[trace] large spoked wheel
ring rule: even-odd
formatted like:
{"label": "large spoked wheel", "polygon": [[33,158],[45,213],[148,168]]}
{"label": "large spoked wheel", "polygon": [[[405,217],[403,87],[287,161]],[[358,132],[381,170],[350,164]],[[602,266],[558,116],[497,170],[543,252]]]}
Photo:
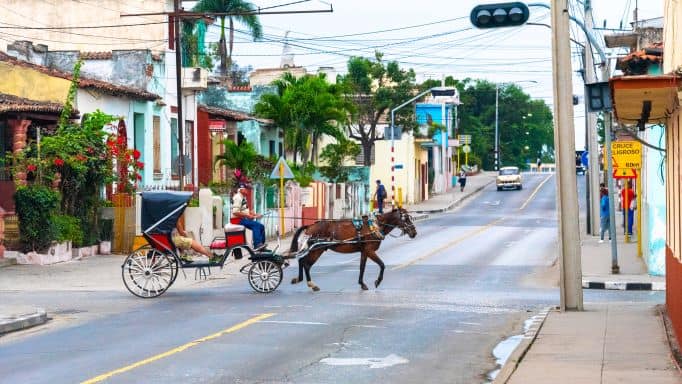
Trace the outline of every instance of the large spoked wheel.
{"label": "large spoked wheel", "polygon": [[145,246],[133,252],[126,258],[122,267],[122,275],[123,281],[127,289],[134,295],[143,298],[150,298],[157,297],[164,293],[173,283],[178,273],[178,267],[177,260],[154,249],[148,246]]}
{"label": "large spoked wheel", "polygon": [[268,293],[273,291],[278,287],[282,280],[282,269],[280,265],[270,260],[263,260],[259,261],[255,261],[249,270],[248,275],[249,283],[254,290],[261,293]]}

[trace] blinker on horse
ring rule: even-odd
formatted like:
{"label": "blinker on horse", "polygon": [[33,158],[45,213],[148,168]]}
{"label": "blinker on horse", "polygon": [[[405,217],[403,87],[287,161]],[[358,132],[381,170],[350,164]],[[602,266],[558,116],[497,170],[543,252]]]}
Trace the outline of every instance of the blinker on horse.
{"label": "blinker on horse", "polygon": [[360,269],[358,283],[364,291],[368,289],[363,280],[367,257],[379,265],[380,271],[375,283],[375,287],[379,286],[383,279],[385,265],[376,252],[379,248],[384,237],[396,228],[401,230],[402,234],[406,234],[413,239],[417,234],[416,229],[408,212],[401,207],[376,217],[376,228],[371,228],[367,216],[363,217],[362,226],[358,229],[351,219],[317,221],[311,225],[303,226],[297,230],[292,240],[289,253],[293,254],[299,251],[299,239],[303,233],[307,238],[304,256],[298,259],[299,273],[297,278],[292,279],[292,285],[301,282],[305,271],[307,285],[314,291],[319,291],[319,287],[311,280],[310,269],[327,249],[341,253],[361,252]]}

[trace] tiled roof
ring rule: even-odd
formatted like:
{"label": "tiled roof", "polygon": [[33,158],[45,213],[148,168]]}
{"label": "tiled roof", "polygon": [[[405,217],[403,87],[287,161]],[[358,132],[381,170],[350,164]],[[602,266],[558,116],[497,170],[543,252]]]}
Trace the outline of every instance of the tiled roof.
{"label": "tiled roof", "polygon": [[[153,101],[161,98],[160,96],[142,89],[127,86],[117,85],[99,80],[85,78],[81,77],[79,80],[79,87],[84,88],[95,89],[114,96],[123,96],[135,99]],[[14,65],[35,70],[51,76],[65,79],[72,80],[72,74],[43,66],[19,60],[0,51],[0,61]]]}
{"label": "tiled roof", "polygon": [[212,115],[222,117],[234,121],[246,121],[253,120],[257,121],[261,123],[268,124],[272,123],[272,121],[267,119],[261,119],[244,112],[224,108],[208,106],[207,105],[199,104],[198,109]]}
{"label": "tiled roof", "polygon": [[249,92],[252,90],[251,86],[247,85],[245,86],[233,86],[229,87],[228,91],[231,92]]}
{"label": "tiled roof", "polygon": [[59,103],[40,101],[32,100],[2,93],[0,93],[0,113],[13,112],[33,112],[57,114],[62,113],[63,105]]}
{"label": "tiled roof", "polygon": [[108,60],[112,58],[112,52],[108,51],[110,52],[80,52],[80,53],[79,57],[84,60]]}

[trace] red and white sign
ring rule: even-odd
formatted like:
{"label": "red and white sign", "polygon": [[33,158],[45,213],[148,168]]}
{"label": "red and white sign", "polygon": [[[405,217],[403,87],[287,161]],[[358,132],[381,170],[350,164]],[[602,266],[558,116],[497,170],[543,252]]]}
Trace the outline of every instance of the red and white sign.
{"label": "red and white sign", "polygon": [[227,127],[226,121],[222,120],[209,120],[209,131],[212,132],[225,132],[226,130],[226,125]]}

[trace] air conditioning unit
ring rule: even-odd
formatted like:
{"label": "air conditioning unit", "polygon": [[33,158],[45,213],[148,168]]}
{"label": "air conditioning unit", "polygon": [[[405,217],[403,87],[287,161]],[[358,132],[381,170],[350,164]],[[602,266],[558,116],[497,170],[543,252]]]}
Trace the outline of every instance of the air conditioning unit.
{"label": "air conditioning unit", "polygon": [[182,86],[183,90],[200,91],[207,89],[208,79],[208,72],[205,68],[192,67],[190,68],[182,68]]}

